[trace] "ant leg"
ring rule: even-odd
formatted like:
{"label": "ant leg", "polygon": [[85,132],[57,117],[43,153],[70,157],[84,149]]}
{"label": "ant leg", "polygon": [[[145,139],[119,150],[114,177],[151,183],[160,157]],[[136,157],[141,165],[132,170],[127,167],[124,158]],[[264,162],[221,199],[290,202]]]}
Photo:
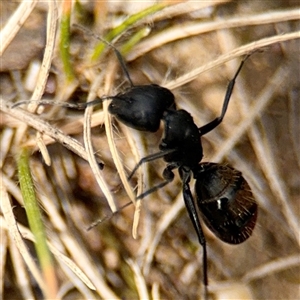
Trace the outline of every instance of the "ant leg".
{"label": "ant leg", "polygon": [[[160,184],[150,189],[137,197],[136,200],[140,200],[147,196],[148,195],[163,187],[173,180],[174,176],[173,172],[172,171],[173,169],[179,167],[176,165],[169,165],[164,169],[163,176],[165,180]],[[87,231],[88,231],[95,227],[99,224],[111,218],[115,215],[120,211],[133,204],[132,202],[129,202],[124,205],[118,208],[118,210],[108,215],[101,219],[97,220],[90,225],[87,229]]]}
{"label": "ant leg", "polygon": [[165,181],[151,188],[142,194],[137,197],[136,200],[138,200],[142,199],[148,195],[160,189],[169,183],[173,181],[174,177],[174,173],[171,171],[179,166],[177,164],[170,164],[164,169],[163,174]]}
{"label": "ant leg", "polygon": [[25,100],[19,101],[15,103],[10,108],[14,108],[24,104],[35,103],[38,105],[45,105],[58,106],[66,108],[70,108],[79,110],[83,110],[87,107],[89,106],[93,106],[101,103],[106,100],[112,99],[115,97],[111,96],[104,96],[106,97],[97,98],[94,100],[89,102],[79,103],[75,103],[63,102],[48,100]]}
{"label": "ant leg", "polygon": [[248,59],[251,54],[248,54],[241,62],[239,67],[234,76],[230,81],[227,87],[227,88],[223,104],[221,115],[212,121],[205,125],[199,128],[199,133],[200,131],[201,136],[209,132],[219,125],[222,121],[227,109],[233,90],[235,83],[235,81],[241,70],[243,66],[245,61]]}
{"label": "ant leg", "polygon": [[128,179],[128,181],[131,179],[139,167],[144,163],[152,161],[163,157],[168,154],[172,153],[176,150],[174,149],[169,149],[171,150],[162,151],[152,154],[143,158],[137,163],[135,167],[130,174],[127,179]]}
{"label": "ant leg", "polygon": [[196,232],[199,242],[202,247],[203,251],[203,263],[202,261],[203,267],[202,265],[203,271],[203,276],[204,292],[205,294],[204,299],[207,299],[208,292],[207,289],[208,285],[207,264],[207,255],[206,242],[205,238],[200,222],[195,205],[193,197],[191,193],[190,186],[189,187],[190,175],[190,171],[185,171],[185,170],[181,168],[180,170],[180,174],[183,184],[183,194],[185,205],[189,215],[189,217],[193,224],[193,226]]}
{"label": "ant leg", "polygon": [[130,201],[131,202],[129,202],[118,208],[119,209],[113,212],[108,215],[105,216],[101,219],[99,219],[90,224],[86,229],[88,231],[89,231],[93,228],[102,223],[107,221],[108,220],[112,218],[116,215],[121,211],[127,207],[128,207],[134,203]]}

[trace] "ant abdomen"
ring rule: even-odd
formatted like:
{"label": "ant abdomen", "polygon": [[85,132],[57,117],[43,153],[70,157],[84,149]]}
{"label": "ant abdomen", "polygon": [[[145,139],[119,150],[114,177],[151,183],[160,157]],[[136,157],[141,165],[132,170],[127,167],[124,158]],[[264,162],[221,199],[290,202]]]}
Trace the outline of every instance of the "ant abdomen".
{"label": "ant abdomen", "polygon": [[203,219],[205,223],[216,236],[223,241],[232,244],[238,244],[243,242],[251,235],[254,228],[257,216],[257,205],[253,197],[250,187],[240,172],[229,166],[212,163],[201,163],[196,175],[195,194],[196,192],[198,206]]}

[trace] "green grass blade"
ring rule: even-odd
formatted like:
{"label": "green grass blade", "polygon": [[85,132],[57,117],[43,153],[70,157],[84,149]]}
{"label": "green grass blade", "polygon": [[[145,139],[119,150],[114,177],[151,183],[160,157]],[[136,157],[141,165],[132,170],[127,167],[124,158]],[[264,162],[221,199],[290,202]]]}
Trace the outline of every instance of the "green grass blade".
{"label": "green grass blade", "polygon": [[[138,21],[162,9],[167,5],[163,4],[159,3],[161,4],[156,4],[137,13],[132,15],[121,24],[110,31],[108,33],[104,38],[106,41],[110,42],[116,37],[126,30],[132,25]],[[103,52],[106,46],[103,42],[99,42],[96,46],[93,52],[91,57],[91,61],[96,61],[100,56]]]}
{"label": "green grass blade", "polygon": [[18,166],[18,173],[20,184],[21,191],[23,198],[26,212],[30,228],[35,238],[35,247],[37,255],[44,277],[45,282],[48,289],[48,293],[47,297],[55,297],[56,293],[56,281],[55,272],[53,264],[52,256],[49,250],[47,243],[46,235],[39,206],[38,203],[32,178],[30,170],[29,161],[29,154],[27,148],[22,148],[21,153],[19,157],[17,162]]}
{"label": "green grass blade", "polygon": [[60,29],[60,42],[59,46],[61,58],[63,63],[63,66],[66,77],[69,82],[73,80],[75,76],[71,62],[70,49],[70,25],[71,7],[66,6],[65,4],[63,13],[61,18]]}

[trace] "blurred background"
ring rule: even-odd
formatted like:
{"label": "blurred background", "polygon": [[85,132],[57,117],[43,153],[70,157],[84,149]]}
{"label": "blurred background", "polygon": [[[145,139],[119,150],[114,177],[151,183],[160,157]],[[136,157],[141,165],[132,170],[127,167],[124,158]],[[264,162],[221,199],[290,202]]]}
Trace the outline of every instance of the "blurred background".
{"label": "blurred background", "polygon": [[[278,36],[299,31],[299,1],[241,1],[171,1],[158,3],[126,1],[62,1],[58,3],[1,1],[1,29],[13,18],[24,18],[25,14],[14,15],[20,4],[27,6],[28,18],[16,35],[9,42],[3,32],[2,38],[7,47],[1,54],[0,92],[2,105],[23,100],[37,100],[37,86],[41,89],[41,98],[56,101],[83,102],[96,96],[113,95],[125,90],[129,84],[112,50],[108,47],[96,57],[100,37],[110,41],[123,53],[129,73],[134,85],[154,83],[171,88],[176,98],[177,107],[189,111],[199,128],[219,115],[228,83],[236,71],[243,56],[231,55],[228,62],[204,72],[198,70],[235,49],[267,37]],[[28,223],[18,184],[16,158],[22,145],[30,146],[30,165],[48,239],[59,252],[78,266],[94,285],[96,290],[89,289],[75,267],[56,255],[54,261],[58,286],[57,299],[202,299],[202,250],[185,209],[181,191],[182,187],[177,172],[174,181],[141,201],[141,213],[136,240],[132,235],[134,205],[129,206],[88,231],[88,227],[97,220],[112,215],[106,193],[100,188],[89,163],[65,147],[69,140],[59,143],[48,137],[46,129],[39,138],[45,141],[52,165],[48,166],[37,147],[37,132],[27,120],[21,108],[11,109],[2,107],[0,116],[1,132],[1,172],[2,184],[9,197],[17,224],[32,257],[36,260],[34,245],[27,232]],[[227,113],[222,124],[202,139],[205,161],[228,163],[242,172],[251,187],[259,208],[257,224],[251,237],[241,245],[228,245],[220,241],[203,225],[208,251],[208,275],[212,299],[299,299],[300,268],[299,249],[299,174],[300,168],[299,39],[291,39],[285,42],[272,44],[259,50],[248,59],[238,78]],[[44,299],[41,283],[29,271],[17,247],[1,203],[1,299]],[[104,120],[105,114],[99,105],[92,114],[91,141],[98,165],[105,164],[100,171],[117,208],[130,201],[114,162]],[[128,176],[139,159],[157,151],[163,132],[163,127],[157,133],[137,132],[112,119],[113,142],[118,152],[122,166]],[[48,105],[34,118],[37,129],[45,121],[83,144],[84,111]],[[142,166],[130,183],[131,188],[145,191],[163,180],[162,172],[166,165],[161,159]],[[45,74],[38,74],[46,54],[46,36],[51,28],[55,33],[49,66]],[[70,25],[69,35],[63,32],[64,24]],[[129,16],[139,16],[135,22]],[[45,81],[45,88],[39,80]]]}

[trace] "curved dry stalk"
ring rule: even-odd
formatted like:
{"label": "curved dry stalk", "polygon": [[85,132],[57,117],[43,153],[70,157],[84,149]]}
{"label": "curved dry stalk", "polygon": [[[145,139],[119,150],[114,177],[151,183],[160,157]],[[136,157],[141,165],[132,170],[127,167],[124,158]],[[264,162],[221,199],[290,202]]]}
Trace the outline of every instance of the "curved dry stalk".
{"label": "curved dry stalk", "polygon": [[[71,269],[73,273],[85,283],[90,289],[95,290],[95,288],[91,281],[88,278],[76,264],[65,255],[58,250],[51,242],[52,241],[48,241],[49,247],[52,253],[54,254],[55,258],[70,269]],[[25,227],[21,224],[17,223],[18,230],[19,230],[22,236],[22,238],[24,238],[32,242],[34,242],[34,238],[32,234],[29,229]]]}
{"label": "curved dry stalk", "polygon": [[[57,9],[55,1],[50,1],[49,6],[47,24],[47,37],[45,50],[43,58],[43,62],[42,62],[37,81],[34,91],[31,97],[31,100],[40,100],[44,92],[45,87],[49,73],[52,61],[53,54],[55,43],[55,38],[57,26]],[[24,126],[20,126],[17,130],[15,138],[15,143],[20,144],[28,127],[27,123],[22,125]],[[30,112],[34,112],[37,108],[37,104],[29,104],[28,109]],[[41,144],[43,142],[39,139]],[[42,149],[46,147],[42,146]],[[44,151],[41,152],[44,153]]]}
{"label": "curved dry stalk", "polygon": [[[104,278],[88,255],[86,255],[84,245],[80,244],[69,228],[67,221],[61,214],[53,198],[56,192],[52,190],[52,187],[48,187],[48,190],[44,190],[39,195],[40,200],[42,205],[45,209],[52,225],[57,233],[54,237],[52,233],[48,233],[50,240],[53,236],[53,245],[60,245],[59,249],[64,248],[74,263],[72,270],[76,275],[84,274],[83,280],[91,287],[94,289],[104,298],[118,299],[114,293],[107,285]],[[40,164],[36,164],[34,169],[35,171],[35,176],[41,180],[45,180],[46,176],[43,168]],[[72,263],[70,260],[66,261],[62,262]],[[58,202],[61,199],[57,199]],[[77,267],[75,269],[75,263]]]}
{"label": "curved dry stalk", "polygon": [[132,61],[157,48],[161,47],[166,44],[174,41],[209,32],[225,29],[240,27],[276,23],[299,19],[299,8],[295,9],[276,11],[258,14],[235,17],[227,19],[217,19],[213,21],[203,22],[198,22],[176,25],[153,36],[138,44],[126,57],[127,61]]}
{"label": "curved dry stalk", "polygon": [[[260,94],[257,98],[254,105],[250,107],[244,108],[247,113],[246,118],[244,118],[236,128],[230,132],[230,135],[222,144],[219,151],[214,155],[212,156],[212,160],[218,162],[222,160],[241,139],[242,137],[253,124],[254,122],[270,103],[272,100],[272,95],[276,94],[276,89],[280,87],[280,83],[286,79],[288,74],[287,69],[287,64],[283,63],[278,69],[271,79],[269,84]],[[242,106],[245,103],[241,103]]]}
{"label": "curved dry stalk", "polygon": [[288,269],[294,267],[299,267],[300,265],[300,258],[298,253],[293,255],[292,255],[278,259],[273,260],[266,263],[260,266],[249,271],[243,276],[242,281],[244,282],[248,282],[262,278],[266,276],[268,276],[273,273],[277,273]]}
{"label": "curved dry stalk", "polygon": [[[223,144],[224,150],[234,147],[242,138],[244,127],[251,124],[248,128],[248,135],[261,167],[269,182],[268,183],[272,190],[274,195],[279,195],[279,199],[284,210],[284,215],[288,224],[285,229],[287,234],[297,238],[298,234],[298,225],[297,218],[294,212],[286,201],[289,197],[282,179],[276,167],[276,163],[272,149],[276,149],[276,145],[270,145],[267,132],[269,128],[264,128],[261,116],[264,111],[267,111],[267,104],[275,98],[276,94],[280,92],[280,89],[288,79],[290,71],[290,62],[283,62],[277,69],[273,75],[268,81],[266,87],[256,96],[255,105],[250,107],[250,100],[245,91],[247,83],[240,79],[235,94],[237,97],[243,120],[248,120],[236,130],[228,132],[229,137],[226,143]],[[223,48],[223,52],[227,52],[232,46],[238,44],[234,36],[228,30],[219,32],[220,44]],[[260,192],[255,193],[260,206],[270,211],[279,222],[285,224],[284,220],[272,207],[271,202],[267,209],[266,201],[260,201],[264,197]],[[262,191],[263,189],[256,175],[248,176],[253,183],[255,183],[258,191]],[[217,160],[225,159],[225,155],[221,153]],[[256,117],[252,114],[257,108]],[[231,67],[231,73],[237,67]],[[247,123],[250,118],[252,122]],[[237,165],[241,165],[240,161]]]}
{"label": "curved dry stalk", "polygon": [[[214,239],[210,234],[206,235],[209,246],[209,259],[215,272],[209,272],[210,280],[210,291],[214,291],[214,287],[221,287],[222,283],[233,286],[233,281],[220,282],[217,280],[235,278],[241,278],[243,284],[256,294],[263,293],[267,295],[274,290],[280,292],[280,287],[275,287],[268,281],[274,277],[278,277],[277,281],[284,287],[289,286],[284,277],[289,275],[285,270],[291,268],[296,269],[300,262],[292,254],[298,250],[296,241],[294,236],[296,231],[297,212],[295,208],[297,204],[295,179],[291,179],[298,170],[297,159],[291,160],[292,153],[283,150],[291,145],[277,145],[276,140],[272,140],[273,131],[285,126],[285,122],[279,123],[285,116],[294,113],[287,121],[291,121],[291,125],[288,130],[283,131],[287,138],[282,140],[289,140],[289,135],[293,135],[295,140],[297,134],[296,130],[297,108],[296,101],[288,107],[288,111],[281,111],[286,95],[282,94],[288,89],[289,96],[294,91],[294,97],[298,97],[296,86],[290,83],[296,75],[291,69],[281,76],[291,76],[281,88],[275,83],[285,79],[280,77],[280,72],[284,72],[284,65],[275,60],[270,59],[278,56],[282,58],[294,57],[290,51],[295,51],[297,43],[290,42],[271,47],[264,53],[265,57],[258,55],[253,55],[253,64],[248,65],[237,82],[234,98],[237,90],[242,89],[242,99],[233,99],[232,112],[238,114],[233,108],[235,103],[247,104],[246,100],[250,98],[250,95],[255,94],[255,99],[251,103],[251,108],[246,117],[242,112],[231,121],[229,113],[226,124],[203,139],[203,147],[205,151],[205,159],[212,157],[211,161],[217,161],[225,158],[238,169],[241,170],[251,185],[261,211],[255,231],[248,242],[232,249]],[[92,284],[96,287],[96,294],[103,298],[107,297],[126,296],[119,289],[113,290],[121,284],[128,293],[139,290],[139,294],[149,298],[147,287],[152,286],[156,298],[160,298],[157,287],[160,287],[161,297],[170,298],[175,294],[192,295],[196,295],[200,289],[200,262],[201,248],[196,253],[195,249],[198,245],[190,232],[189,221],[185,215],[182,219],[178,215],[184,207],[181,194],[175,195],[179,188],[175,182],[153,197],[153,202],[149,202],[149,211],[145,212],[146,216],[142,225],[142,240],[134,242],[127,230],[133,216],[125,211],[119,214],[117,218],[101,225],[87,236],[83,229],[90,220],[90,216],[97,217],[98,210],[102,212],[101,202],[97,202],[99,195],[98,189],[93,190],[82,186],[85,182],[80,178],[82,169],[85,165],[74,156],[68,157],[72,162],[63,162],[64,158],[60,157],[61,153],[56,154],[53,146],[52,158],[53,164],[51,168],[51,175],[47,173],[50,168],[42,170],[46,174],[40,174],[40,168],[44,168],[36,155],[32,157],[32,162],[41,165],[39,167],[33,166],[41,194],[41,202],[44,207],[47,225],[49,229],[48,237],[55,247],[63,253],[67,253],[68,259],[79,267],[86,276],[91,279]],[[189,65],[198,59],[196,57],[198,44],[204,42],[209,44],[207,48],[214,49],[214,53],[219,53],[220,49],[223,54],[217,60],[211,61],[200,68],[195,69],[192,73],[185,73],[185,77],[180,77],[178,81],[169,81],[168,86],[174,88],[180,86],[196,78],[200,73],[253,50],[263,47],[267,44],[271,45],[275,43],[299,38],[299,32],[292,32],[297,26],[295,21],[287,22],[283,20],[295,20],[295,9],[287,6],[286,12],[283,9],[267,13],[263,10],[259,13],[242,16],[225,9],[233,7],[222,6],[221,12],[232,16],[224,20],[217,20],[206,22],[207,19],[213,20],[212,11],[218,16],[219,11],[215,6],[202,12],[195,11],[199,6],[220,3],[224,1],[193,3],[185,2],[171,6],[147,18],[146,23],[152,25],[152,34],[141,45],[143,52],[139,52],[139,46],[133,51],[137,50],[130,59],[150,50],[161,46],[170,41],[186,38],[208,31],[207,35],[197,37],[197,43],[193,38],[189,41],[193,45],[190,52],[179,53],[178,58],[176,51],[181,50],[185,43],[178,42],[172,49],[173,53],[168,54],[168,47],[161,49],[168,57],[174,55],[178,63],[178,69],[169,61],[164,62],[154,55],[146,56],[132,63],[130,75],[135,79],[141,74],[140,66],[144,66],[146,60],[146,66],[152,66],[144,72],[149,74],[153,82],[162,82],[160,73],[170,70],[170,77],[181,73],[186,69],[184,64]],[[18,136],[13,140],[15,128],[21,126],[19,121],[12,121],[13,117],[26,123],[42,132],[45,143],[54,142],[45,134],[48,134],[80,155],[88,161],[88,156],[92,157],[95,152],[91,146],[90,135],[86,131],[90,123],[104,124],[104,111],[98,111],[94,113],[90,111],[86,112],[85,118],[75,119],[58,130],[37,116],[18,108],[12,109],[1,99],[0,108],[3,112],[1,120],[4,135],[0,135],[1,152],[0,161],[2,182],[9,194],[14,200],[15,206],[22,207],[22,201],[19,190],[16,186],[11,172],[14,163],[11,158],[14,154],[14,149],[20,144],[15,144],[15,140],[21,140]],[[186,98],[176,97],[177,105],[190,112],[197,124],[201,124],[216,114],[214,101],[200,110],[202,98],[206,101],[207,92],[212,93],[225,85],[224,78],[230,78],[231,70],[224,74],[218,70],[216,74],[210,73],[204,74],[203,78],[181,88],[180,92],[185,94]],[[92,298],[92,293],[87,287],[69,268],[63,259],[58,259],[58,267],[61,272],[63,281],[61,287],[62,293],[57,296],[65,297],[70,290],[65,282],[71,282],[70,286],[81,294],[81,297]],[[153,138],[154,143],[149,143],[147,153],[143,153],[144,149],[136,149],[142,141],[138,141],[132,134],[131,130],[124,130],[120,127],[130,147],[122,148],[122,155],[129,157],[128,161],[138,160],[149,153],[157,151],[158,135]],[[235,44],[240,44],[239,37],[243,40],[253,40],[253,36],[269,36],[276,32],[291,32],[286,35],[278,35],[247,44],[242,47],[234,46],[233,52],[221,45],[233,45],[232,41],[218,36],[225,31],[221,29],[229,26],[234,27],[243,25],[246,31],[230,30],[231,34],[235,35]],[[79,63],[76,67],[78,78],[78,91],[86,93],[87,82],[93,82],[98,80],[96,71],[89,77],[84,70],[86,66],[81,60],[81,54],[85,55],[87,51],[78,51],[76,43],[74,50],[74,62]],[[123,263],[123,256],[130,257],[133,262],[139,262],[141,253],[145,254],[143,263],[140,267],[146,272],[134,283],[134,287],[127,283],[128,273],[122,273]],[[146,167],[138,173],[138,190],[147,184],[147,176],[161,176],[161,164],[153,162],[153,168],[149,167],[149,175],[142,172],[147,172]],[[260,77],[267,73],[266,82],[272,79],[270,84],[261,89],[261,93],[257,94],[257,89],[249,91],[250,87],[256,83],[256,75],[254,69],[258,70]],[[62,133],[74,134],[82,132],[83,123],[85,127],[86,143],[90,143],[89,155],[82,145],[75,140]],[[68,204],[65,200],[72,194],[74,186],[84,192],[87,191],[86,195],[91,195],[91,203],[76,198]],[[256,131],[251,133],[251,129],[259,117],[263,123],[274,124],[276,129],[262,128],[262,132],[268,133],[267,137]],[[116,252],[117,260],[116,268],[106,265],[105,252],[112,250]],[[54,96],[56,100],[64,99],[70,100],[70,93],[64,98],[62,89],[70,88],[59,85]],[[177,20],[171,20],[170,16],[179,16],[182,30],[187,28],[188,32],[183,33],[175,26],[168,30]],[[258,157],[262,151],[271,156],[263,165],[252,150],[254,149]],[[61,185],[62,172],[66,172],[62,181],[64,186],[68,180],[69,187],[63,186],[63,193],[59,195],[58,188],[56,190],[55,184]],[[124,192],[117,189],[114,197],[126,202],[127,196],[123,199]],[[83,40],[75,38],[77,43],[84,43],[83,47],[91,48],[91,40]],[[280,198],[284,198],[286,194],[290,199],[289,208],[285,209]],[[284,173],[287,168],[281,170],[279,166],[286,165],[290,162],[296,163],[290,167],[289,174]],[[111,172],[111,165],[114,169],[110,156],[106,162],[107,168],[102,172]],[[163,208],[169,199],[175,201],[162,216]],[[274,164],[277,172],[274,177],[265,175],[274,171],[268,164]],[[89,96],[90,101],[96,94],[99,84],[92,88],[93,92]],[[32,139],[25,144],[36,148],[36,141]],[[84,243],[80,244],[76,242],[75,234],[83,238]],[[30,292],[16,284],[17,288],[24,295]],[[242,8],[236,3],[230,3],[240,12]],[[270,245],[270,239],[276,241],[276,249]],[[268,261],[270,256],[283,258],[278,260]],[[103,72],[110,71],[106,67],[106,61],[103,61]],[[132,30],[139,30],[138,25],[145,21],[141,20]],[[137,81],[145,82],[144,73]],[[71,210],[61,212],[60,208],[65,209],[64,204]],[[55,57],[53,63],[54,70],[58,65]],[[297,144],[294,139],[293,151],[297,149]],[[243,90],[243,75],[247,80]],[[8,241],[3,240],[3,245],[9,247]],[[194,267],[192,275],[189,270],[190,265]],[[205,44],[200,55],[205,55]],[[283,132],[276,132],[273,136],[277,137]],[[291,213],[288,209],[293,210],[291,220],[288,219]],[[274,24],[276,21],[276,25],[262,26],[262,24]],[[274,178],[274,186],[271,190],[271,182]],[[252,280],[258,280],[258,284],[252,284]],[[276,101],[268,106],[273,97]],[[191,23],[185,23],[185,19],[190,19]],[[64,215],[70,211],[70,218]],[[267,66],[270,73],[264,72]],[[187,236],[192,237],[191,241],[187,240]],[[248,11],[250,11],[251,2],[249,2]],[[44,187],[40,182],[47,182]],[[116,239],[111,243],[106,240]],[[213,99],[214,93],[208,95]],[[178,259],[179,271],[176,267]],[[162,31],[160,25],[165,25]],[[274,55],[274,57],[269,58],[269,54]],[[256,147],[257,142],[262,147]],[[294,291],[291,286],[291,296]],[[220,152],[215,153],[216,147]],[[253,139],[250,134],[255,134]],[[170,240],[175,236],[175,241]],[[55,72],[56,78],[60,78]],[[93,176],[90,172],[87,176]],[[156,20],[163,21],[165,22],[156,22]],[[246,152],[245,148],[250,145]],[[170,256],[165,254],[169,251]],[[248,110],[249,105],[244,108]],[[192,21],[196,19],[198,23]],[[284,48],[289,49],[284,52]],[[231,62],[234,64],[238,60]],[[247,259],[252,261],[247,263]],[[5,267],[0,265],[0,269]],[[213,282],[218,282],[214,286]],[[216,289],[216,294],[220,295]],[[256,24],[257,28],[252,26]],[[259,64],[261,59],[263,63]],[[113,80],[117,79],[115,75]],[[109,235],[108,239],[105,234]],[[176,291],[179,286],[180,290]],[[98,141],[98,137],[94,140]],[[126,173],[124,177],[126,181]],[[234,256],[234,260],[230,260]]]}
{"label": "curved dry stalk", "polygon": [[[101,173],[97,162],[94,153],[91,138],[91,114],[93,110],[92,105],[86,108],[84,116],[85,116],[84,129],[83,133],[85,146],[87,150],[88,154],[88,160],[94,175],[98,183],[100,188],[104,194],[112,211],[115,212],[117,209],[111,192],[109,187]],[[96,89],[98,88],[99,84],[102,80],[102,74],[99,74],[96,79],[93,83],[89,93],[87,101],[94,99],[96,95]]]}
{"label": "curved dry stalk", "polygon": [[[120,123],[120,126],[130,147],[130,151],[135,159],[135,162],[138,163],[142,156],[138,154],[138,141],[140,141],[141,140],[137,137],[140,137],[140,132],[136,131],[130,129],[126,126]],[[138,234],[137,232],[139,221],[141,205],[141,201],[137,201],[135,207],[135,211],[133,219],[132,233],[133,237],[137,238]],[[138,178],[137,183],[138,185],[136,194],[139,195],[143,193],[143,176],[142,172],[138,172]]]}
{"label": "curved dry stalk", "polygon": [[46,134],[56,141],[60,143],[73,152],[85,160],[89,160],[86,152],[82,145],[75,139],[69,136],[64,134],[61,130],[54,127],[46,121],[42,120],[39,116],[35,115],[17,107],[12,109],[10,105],[5,104],[5,100],[0,99],[0,110],[9,115],[23,122],[37,130],[41,132]]}
{"label": "curved dry stalk", "polygon": [[98,183],[100,188],[104,194],[112,211],[115,212],[117,209],[112,195],[109,187],[105,180],[100,171],[99,166],[95,158],[95,157],[91,140],[91,120],[90,116],[91,116],[92,107],[90,107],[86,109],[85,114],[85,119],[86,121],[84,127],[84,131],[83,131],[85,147],[86,147],[88,155],[88,160],[94,175]]}
{"label": "curved dry stalk", "polygon": [[[10,128],[6,128],[2,133],[0,137],[0,154],[1,152],[0,159],[0,168],[1,170],[3,166],[6,158],[9,153],[11,145],[13,141],[13,139],[14,131]],[[1,98],[0,100],[1,102]],[[2,178],[1,176],[0,178]]]}
{"label": "curved dry stalk", "polygon": [[25,299],[33,299],[35,298],[33,292],[32,286],[30,280],[30,274],[28,274],[27,269],[28,271],[27,266],[22,255],[21,254],[18,247],[17,247],[15,242],[13,239],[9,239],[9,242],[8,247],[12,261],[14,269],[16,276],[16,280],[18,284],[20,287],[20,291],[24,298]]}
{"label": "curved dry stalk", "polygon": [[153,16],[145,18],[144,23],[154,22],[158,21],[172,18],[178,16],[190,13],[197,11],[203,10],[204,14],[206,14],[205,8],[210,8],[210,13],[213,9],[213,7],[215,7],[221,4],[223,4],[232,1],[230,0],[211,0],[209,1],[181,1],[181,3],[176,3],[173,5],[168,6],[161,11],[156,12]]}
{"label": "curved dry stalk", "polygon": [[153,260],[156,249],[163,234],[170,225],[175,219],[183,208],[185,207],[184,202],[183,203],[181,192],[177,197],[172,205],[167,212],[165,212],[158,222],[154,231],[154,235],[151,240],[147,250],[148,250],[145,259],[144,257],[143,269],[143,273],[147,275],[147,273],[148,275],[150,270],[150,266]]}
{"label": "curved dry stalk", "polygon": [[[58,128],[63,132],[66,137],[73,135],[79,134],[83,132],[84,125],[86,121],[84,116],[73,119],[72,119],[67,123]],[[104,115],[103,111],[98,110],[91,115],[91,128],[98,126],[104,125]],[[51,127],[55,129],[51,124],[47,124],[49,125],[43,135],[43,144],[48,145],[52,144],[57,140],[51,138],[51,134],[52,130],[48,129]],[[33,139],[26,142],[26,146],[32,147],[34,151],[38,150],[36,145],[36,141]],[[39,125],[44,120],[39,117],[35,115],[30,116],[36,116],[37,118],[33,121],[36,127],[33,128],[37,129]],[[3,118],[5,123],[11,123],[11,127],[15,127],[19,126],[19,123],[13,123],[13,120],[6,120]],[[23,120],[22,113],[16,114],[20,120]]]}
{"label": "curved dry stalk", "polygon": [[137,263],[130,259],[127,259],[127,262],[134,274],[134,278],[136,283],[137,290],[138,288],[139,299],[143,299],[147,300],[150,299],[149,296],[145,279],[142,273],[140,268]]}
{"label": "curved dry stalk", "polygon": [[215,60],[204,65],[191,71],[176,79],[167,83],[165,87],[170,89],[174,89],[183,85],[195,79],[202,73],[212,69],[229,61],[233,59],[253,52],[270,45],[291,40],[298,39],[300,38],[300,30],[295,32],[289,33],[281,35],[277,35],[270,37],[264,38],[247,44],[239,47],[225,54],[221,55]]}
{"label": "curved dry stalk", "polygon": [[[105,129],[109,146],[112,156],[114,162],[122,183],[125,189],[127,194],[132,202],[135,204],[135,196],[129,183],[125,172],[123,164],[119,155],[118,152],[116,145],[113,138],[113,132],[110,113],[109,115],[108,111],[108,107],[109,103],[106,101],[103,102],[104,117],[105,119]],[[112,66],[114,67],[109,68],[106,76],[105,91],[109,91],[111,84],[113,76],[114,78],[115,70],[115,66],[117,65]]]}
{"label": "curved dry stalk", "polygon": [[2,200],[1,203],[1,209],[8,229],[11,236],[19,250],[25,262],[31,273],[37,282],[44,294],[47,294],[47,288],[42,278],[42,275],[38,267],[29,252],[18,229],[13,211],[5,186],[2,183],[0,186],[0,195]]}
{"label": "curved dry stalk", "polygon": [[0,35],[0,55],[1,57],[3,53],[19,31],[35,7],[38,2],[38,0],[34,0],[30,1],[23,1],[2,29],[1,28]]}

